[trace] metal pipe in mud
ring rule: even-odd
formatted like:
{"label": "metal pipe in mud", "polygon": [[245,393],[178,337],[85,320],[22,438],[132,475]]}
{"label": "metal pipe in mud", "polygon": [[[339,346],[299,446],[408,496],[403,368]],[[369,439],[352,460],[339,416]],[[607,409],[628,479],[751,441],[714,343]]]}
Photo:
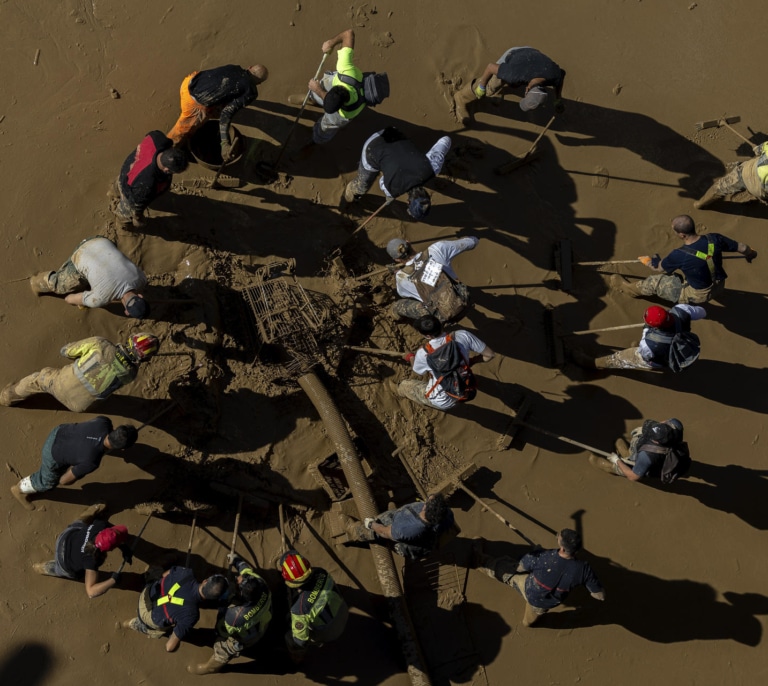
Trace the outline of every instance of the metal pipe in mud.
{"label": "metal pipe in mud", "polygon": [[[360,519],[379,515],[370,486],[367,481],[358,455],[341,413],[325,387],[315,373],[311,372],[300,377],[297,381],[317,410],[335,447],[341,465],[357,507]],[[371,550],[382,590],[388,604],[390,616],[397,633],[406,662],[409,676],[414,686],[430,686],[431,682],[426,670],[423,657],[408,610],[400,581],[390,549],[379,545],[372,545]]]}

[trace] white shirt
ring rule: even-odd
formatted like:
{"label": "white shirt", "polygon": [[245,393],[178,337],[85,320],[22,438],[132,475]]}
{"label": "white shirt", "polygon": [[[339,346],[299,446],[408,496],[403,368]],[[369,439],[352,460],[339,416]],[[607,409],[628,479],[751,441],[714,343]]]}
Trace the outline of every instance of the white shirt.
{"label": "white shirt", "polygon": [[[447,136],[442,136],[430,149],[426,154],[426,156],[436,176],[440,174],[447,154],[451,147],[451,139]],[[367,163],[366,156],[367,147],[374,139],[382,134],[384,130],[381,130],[367,139],[363,146],[361,160],[362,165],[368,172],[379,172],[380,170],[372,167]],[[381,189],[387,198],[392,198],[392,196],[385,186],[383,176],[379,180],[379,184]]]}
{"label": "white shirt", "polygon": [[[451,265],[451,260],[457,255],[464,251],[474,249],[480,240],[476,237],[472,236],[450,241],[439,241],[431,245],[428,250],[429,257],[442,266],[442,271],[455,281],[459,280]],[[395,275],[397,293],[402,297],[415,299],[422,302],[414,284],[406,273],[400,270]],[[424,252],[420,252],[407,262],[405,266],[414,265],[418,269],[423,262]]]}
{"label": "white shirt", "polygon": [[[428,396],[430,403],[437,408],[447,409],[456,405],[458,401],[446,394],[440,385],[436,385],[436,379],[427,362],[427,352],[422,345],[415,354],[413,362],[413,372],[422,375],[428,372],[430,379],[427,390],[432,389]],[[464,330],[458,330],[450,334],[459,347],[464,358],[468,362],[470,352],[481,353],[487,348],[486,344],[472,334]],[[447,334],[429,341],[431,348],[436,349],[446,342]]]}
{"label": "white shirt", "polygon": [[[679,304],[671,308],[669,312],[685,312],[689,314],[692,320],[697,320],[706,317],[706,309],[700,306],[683,304]],[[645,340],[646,335],[651,328],[646,325],[643,330],[639,346],[641,356],[646,362],[650,362],[653,358],[653,354]]]}
{"label": "white shirt", "polygon": [[83,305],[93,308],[101,307],[113,301],[121,299],[126,292],[133,290],[141,290],[146,286],[147,280],[144,272],[131,262],[108,238],[96,237],[83,242],[72,256],[71,261],[89,284],[90,290],[83,292]]}

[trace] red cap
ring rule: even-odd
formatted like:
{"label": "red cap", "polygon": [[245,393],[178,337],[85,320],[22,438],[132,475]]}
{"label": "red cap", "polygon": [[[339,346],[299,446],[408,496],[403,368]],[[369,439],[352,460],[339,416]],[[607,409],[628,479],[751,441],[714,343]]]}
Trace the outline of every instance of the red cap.
{"label": "red cap", "polygon": [[122,525],[117,525],[103,530],[96,535],[94,542],[94,546],[102,552],[108,552],[125,542],[128,536],[128,530],[126,526]]}
{"label": "red cap", "polygon": [[646,311],[644,315],[644,320],[647,325],[654,328],[664,328],[671,323],[671,316],[667,310],[660,306],[651,306]]}

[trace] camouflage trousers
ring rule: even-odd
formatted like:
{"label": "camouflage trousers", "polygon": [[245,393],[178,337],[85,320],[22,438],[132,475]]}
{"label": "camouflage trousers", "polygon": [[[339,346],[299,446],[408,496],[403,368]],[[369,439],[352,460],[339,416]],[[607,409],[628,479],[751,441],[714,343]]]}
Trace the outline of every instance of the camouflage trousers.
{"label": "camouflage trousers", "polygon": [[714,281],[711,286],[703,289],[695,289],[685,282],[676,274],[659,274],[648,277],[637,283],[636,288],[645,296],[655,296],[672,303],[695,304],[703,303],[718,298],[725,290],[725,281]]}
{"label": "camouflage trousers", "polygon": [[83,384],[74,373],[74,365],[70,364],[60,369],[48,367],[25,377],[18,382],[14,389],[14,393],[21,398],[26,398],[36,394],[46,393],[51,395],[69,410],[73,412],[84,412],[98,399],[90,394]]}

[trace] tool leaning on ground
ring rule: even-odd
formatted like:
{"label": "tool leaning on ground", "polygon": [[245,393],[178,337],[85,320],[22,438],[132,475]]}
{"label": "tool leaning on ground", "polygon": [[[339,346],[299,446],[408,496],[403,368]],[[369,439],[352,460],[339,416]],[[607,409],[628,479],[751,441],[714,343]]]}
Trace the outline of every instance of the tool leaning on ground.
{"label": "tool leaning on ground", "polygon": [[715,120],[708,120],[694,123],[696,130],[699,131],[711,128],[719,128],[724,126],[741,139],[751,147],[755,144],[753,143],[738,131],[731,126],[731,124],[739,123],[741,120],[740,116],[735,116],[731,117],[725,117]]}
{"label": "tool leaning on ground", "polygon": [[505,175],[518,168],[532,161],[536,156],[536,149],[538,144],[554,122],[557,116],[553,115],[549,121],[541,131],[527,152],[520,158],[514,158],[510,161],[495,168],[494,173],[498,175]]}
{"label": "tool leaning on ground", "polygon": [[[286,149],[289,141],[297,124],[301,117],[311,96],[312,92],[309,88],[300,109],[284,141],[281,146],[280,150],[276,159],[271,165],[272,170],[276,169]],[[325,63],[330,53],[323,53],[323,56],[313,79],[318,81]]]}
{"label": "tool leaning on ground", "polygon": [[[150,512],[147,517],[138,534],[136,535],[132,544],[130,547],[131,558],[133,554],[141,537],[149,522],[153,518],[153,513]],[[123,570],[126,563],[125,556],[123,560],[118,568],[116,573],[117,575],[121,574]]]}

